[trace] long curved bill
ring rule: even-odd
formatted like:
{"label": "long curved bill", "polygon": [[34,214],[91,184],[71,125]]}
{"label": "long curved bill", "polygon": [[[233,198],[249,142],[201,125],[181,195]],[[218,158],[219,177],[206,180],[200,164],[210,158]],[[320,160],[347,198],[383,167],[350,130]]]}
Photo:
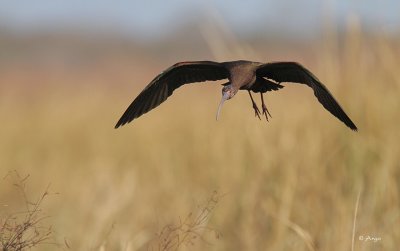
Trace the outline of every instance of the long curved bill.
{"label": "long curved bill", "polygon": [[218,108],[216,116],[216,120],[218,121],[219,116],[224,102],[227,100],[228,100],[229,96],[229,94],[228,93],[224,93],[222,97],[219,105]]}

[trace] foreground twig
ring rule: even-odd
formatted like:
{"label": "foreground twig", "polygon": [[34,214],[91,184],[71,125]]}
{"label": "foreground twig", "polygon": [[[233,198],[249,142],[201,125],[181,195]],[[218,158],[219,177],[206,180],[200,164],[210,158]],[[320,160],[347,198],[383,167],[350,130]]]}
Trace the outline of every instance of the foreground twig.
{"label": "foreground twig", "polygon": [[184,219],[180,219],[178,224],[171,224],[164,226],[155,239],[149,244],[148,250],[156,250],[160,251],[177,250],[184,244],[189,245],[194,245],[194,241],[197,239],[200,239],[205,242],[208,243],[203,237],[202,235],[204,231],[209,231],[215,233],[216,238],[220,238],[220,233],[214,229],[207,226],[208,221],[210,218],[212,212],[215,208],[220,199],[220,195],[215,191],[212,195],[207,201],[204,206],[202,206],[198,214],[194,216],[193,213],[189,213]]}
{"label": "foreground twig", "polygon": [[6,251],[9,250],[18,251],[28,249],[36,246],[40,244],[55,244],[52,240],[52,233],[53,235],[52,227],[43,225],[45,219],[49,217],[42,212],[42,203],[49,194],[49,185],[37,200],[32,202],[29,199],[26,190],[26,183],[29,176],[22,177],[15,171],[9,173],[3,180],[7,178],[12,179],[13,184],[21,195],[24,201],[25,211],[7,213],[0,215],[0,250]]}

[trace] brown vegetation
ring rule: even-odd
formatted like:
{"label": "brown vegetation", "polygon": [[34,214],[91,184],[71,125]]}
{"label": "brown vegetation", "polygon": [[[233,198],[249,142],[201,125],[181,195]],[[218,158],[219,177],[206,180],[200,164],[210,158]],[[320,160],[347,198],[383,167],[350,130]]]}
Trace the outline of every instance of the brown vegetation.
{"label": "brown vegetation", "polygon": [[[48,188],[42,193],[38,199],[32,202],[27,193],[27,188],[26,184],[29,177],[30,176],[22,177],[15,171],[13,172],[9,172],[3,180],[3,182],[7,179],[11,180],[12,184],[15,188],[19,196],[16,196],[24,203],[24,207],[23,211],[14,211],[2,210],[0,217],[0,249],[4,251],[18,251],[30,249],[45,244],[52,244],[52,234],[53,234],[51,226],[44,225],[44,221],[48,217],[42,210],[42,203],[48,195]],[[3,203],[2,207],[7,207],[9,206]]]}

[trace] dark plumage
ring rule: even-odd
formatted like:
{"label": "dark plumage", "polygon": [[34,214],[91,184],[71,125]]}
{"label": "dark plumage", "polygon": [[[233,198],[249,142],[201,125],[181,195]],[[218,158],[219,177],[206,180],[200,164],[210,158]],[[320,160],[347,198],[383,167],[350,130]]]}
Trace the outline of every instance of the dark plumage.
{"label": "dark plumage", "polygon": [[321,104],[332,114],[353,130],[357,130],[356,126],[346,114],[325,86],[308,70],[296,62],[286,62],[262,63],[246,61],[238,61],[224,62],[220,63],[211,61],[195,61],[193,62],[181,62],[174,65],[164,71],[149,83],[130,105],[115,126],[117,128],[137,118],[158,106],[168,98],[172,94],[174,90],[185,84],[199,82],[227,79],[230,81],[224,84],[222,91],[222,99],[217,114],[217,120],[221,108],[224,101],[230,99],[240,90],[247,90],[250,96],[255,114],[259,119],[261,114],[250,92],[260,93],[262,104],[262,113],[268,121],[269,112],[265,104],[262,93],[283,88],[281,83],[286,82],[305,84],[313,89],[315,95]]}

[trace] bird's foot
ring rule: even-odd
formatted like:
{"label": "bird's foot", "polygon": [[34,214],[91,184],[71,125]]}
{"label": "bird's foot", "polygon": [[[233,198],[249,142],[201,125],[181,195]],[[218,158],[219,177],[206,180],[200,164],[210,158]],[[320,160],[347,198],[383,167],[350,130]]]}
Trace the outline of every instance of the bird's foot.
{"label": "bird's foot", "polygon": [[261,115],[260,117],[261,114],[259,109],[255,102],[253,102],[253,108],[255,112],[255,116],[259,118],[261,121]]}
{"label": "bird's foot", "polygon": [[258,109],[257,105],[254,100],[249,90],[248,91],[249,95],[251,99],[253,108],[255,112],[255,116],[259,118],[261,121],[261,116],[260,116],[261,114],[259,108]]}
{"label": "bird's foot", "polygon": [[272,117],[267,108],[264,101],[263,95],[262,91],[260,94],[261,98],[262,106],[263,115],[265,115],[266,120],[269,121],[268,116],[272,118]]}
{"label": "bird's foot", "polygon": [[265,104],[263,102],[262,107],[262,111],[263,115],[265,115],[266,120],[269,121],[268,117],[268,115],[271,119],[272,117]]}

